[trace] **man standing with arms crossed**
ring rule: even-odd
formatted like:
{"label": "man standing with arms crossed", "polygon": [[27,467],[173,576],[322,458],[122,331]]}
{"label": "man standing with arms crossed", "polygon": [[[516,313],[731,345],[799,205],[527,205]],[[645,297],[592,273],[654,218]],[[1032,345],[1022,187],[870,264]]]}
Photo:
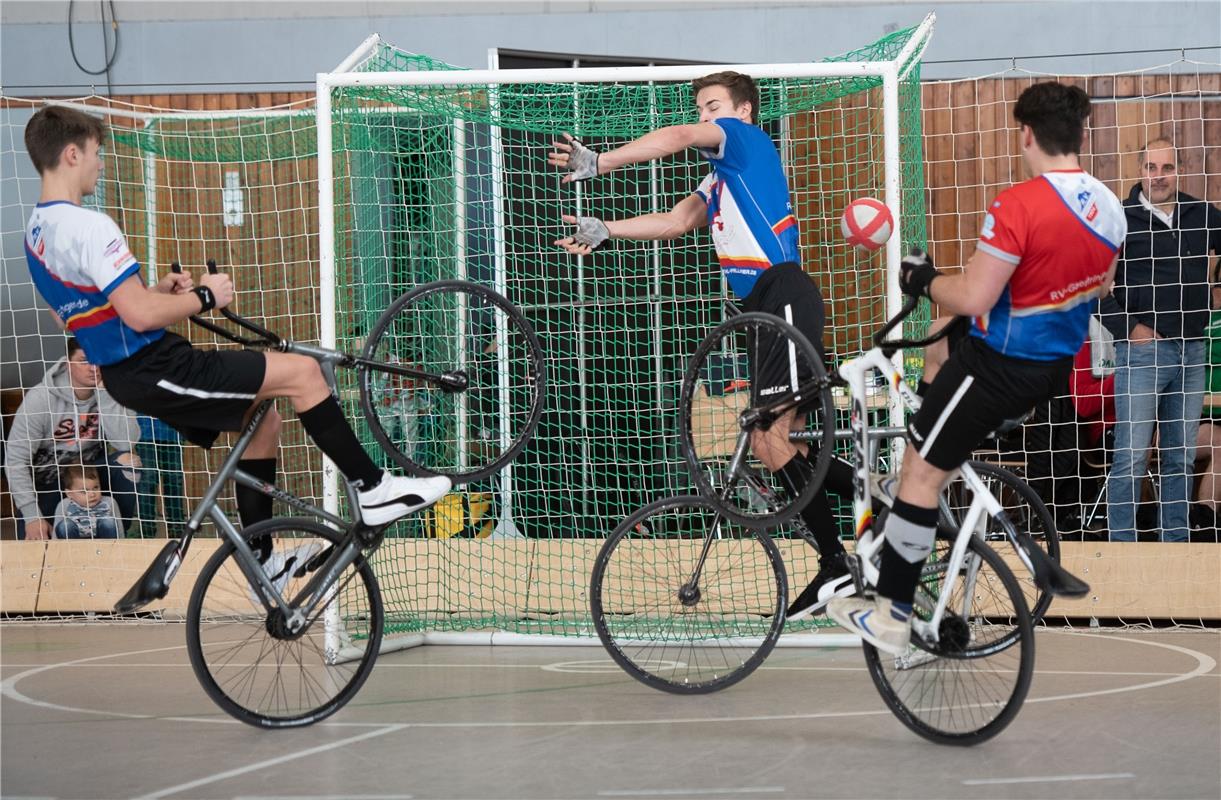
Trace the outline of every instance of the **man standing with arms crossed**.
{"label": "man standing with arms crossed", "polygon": [[1211,254],[1221,253],[1221,210],[1178,190],[1178,155],[1171,141],[1154,138],[1141,152],[1140,179],[1123,203],[1129,229],[1117,270],[1114,293],[1103,299],[1100,310],[1103,323],[1116,339],[1115,399],[1116,421],[1114,460],[1107,480],[1108,520],[1111,541],[1136,541],[1136,504],[1155,427],[1157,431],[1161,490],[1159,508],[1162,541],[1185,542],[1189,540],[1189,513],[1194,455],[1205,390],[1206,366],[1205,333],[1209,320]]}

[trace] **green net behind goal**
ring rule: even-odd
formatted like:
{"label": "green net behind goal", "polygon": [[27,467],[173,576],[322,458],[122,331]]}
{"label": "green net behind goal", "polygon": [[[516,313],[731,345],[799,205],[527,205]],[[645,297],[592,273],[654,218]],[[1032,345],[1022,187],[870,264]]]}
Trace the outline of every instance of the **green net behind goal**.
{"label": "green net behind goal", "polygon": [[[724,289],[711,240],[703,230],[670,242],[616,242],[587,258],[572,257],[551,243],[567,233],[561,214],[580,214],[612,219],[667,210],[693,191],[710,168],[693,152],[623,169],[587,182],[563,185],[545,159],[553,139],[568,131],[596,150],[609,149],[662,126],[695,121],[690,82],[470,84],[456,70],[453,85],[363,85],[331,89],[337,338],[339,346],[357,349],[377,317],[398,294],[429,280],[463,278],[499,288],[522,310],[542,337],[551,390],[535,440],[512,466],[512,497],[505,497],[496,479],[463,487],[424,520],[402,526],[377,556],[392,624],[412,630],[483,629],[552,633],[589,633],[587,586],[596,549],[619,521],[646,502],[692,489],[679,447],[677,395],[687,360],[705,334],[724,317]],[[827,352],[839,358],[858,352],[886,313],[884,256],[865,256],[843,243],[838,218],[851,198],[884,195],[883,94],[881,77],[846,75],[834,78],[761,79],[760,125],[773,137],[785,163],[801,233],[803,263],[827,297]],[[902,73],[899,96],[902,218],[898,230],[905,244],[925,244],[918,62]],[[364,72],[435,72],[454,68],[383,44],[358,69]],[[901,31],[839,59],[846,62],[894,61],[914,32]],[[791,583],[799,591],[816,570],[816,553],[799,541],[786,551]],[[421,419],[410,424],[445,426],[446,420]],[[427,415],[405,401],[403,415]]]}

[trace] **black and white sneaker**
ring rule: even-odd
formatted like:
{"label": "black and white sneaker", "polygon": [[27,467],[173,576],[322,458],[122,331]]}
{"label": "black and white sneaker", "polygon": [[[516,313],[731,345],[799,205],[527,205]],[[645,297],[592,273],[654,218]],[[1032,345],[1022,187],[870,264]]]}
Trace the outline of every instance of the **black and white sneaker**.
{"label": "black and white sneaker", "polygon": [[820,570],[809,585],[788,608],[786,615],[787,621],[796,621],[822,611],[833,598],[855,595],[855,587],[846,560],[846,554],[841,552],[829,558],[820,560]]}
{"label": "black and white sneaker", "polygon": [[381,481],[371,489],[358,493],[361,517],[366,526],[377,527],[387,524],[433,505],[451,489],[452,483],[448,477],[442,476],[419,478],[392,475],[385,471]]}

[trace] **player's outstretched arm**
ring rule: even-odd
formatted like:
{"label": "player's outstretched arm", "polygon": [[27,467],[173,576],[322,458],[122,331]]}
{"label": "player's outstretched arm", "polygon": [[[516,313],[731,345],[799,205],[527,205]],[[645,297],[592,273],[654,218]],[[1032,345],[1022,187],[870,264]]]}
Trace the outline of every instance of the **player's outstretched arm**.
{"label": "player's outstretched arm", "polygon": [[[126,325],[137,331],[157,330],[184,320],[192,315],[211,308],[224,308],[234,299],[232,282],[227,274],[204,275],[201,279],[202,291],[184,287],[184,281],[173,281],[170,293],[163,292],[163,284],[167,284],[168,278],[152,288],[145,287],[137,275],[132,275],[109,293],[108,298],[115,310]],[[205,299],[209,295],[212,301],[210,306]]]}
{"label": "player's outstretched arm", "polygon": [[668,240],[677,238],[706,224],[706,206],[700,195],[692,194],[683,199],[668,212],[650,214],[619,220],[604,222],[596,218],[563,215],[562,219],[565,223],[576,226],[577,230],[572,235],[555,240],[554,244],[575,255],[587,255],[609,238],[644,240]]}
{"label": "player's outstretched arm", "polygon": [[586,147],[568,133],[563,134],[564,139],[553,142],[553,149],[548,158],[548,163],[567,171],[561,183],[587,179],[630,164],[659,159],[679,152],[689,147],[719,148],[724,139],[724,132],[716,123],[706,122],[688,125],[670,126],[653,131],[627,144],[604,153],[598,153]]}

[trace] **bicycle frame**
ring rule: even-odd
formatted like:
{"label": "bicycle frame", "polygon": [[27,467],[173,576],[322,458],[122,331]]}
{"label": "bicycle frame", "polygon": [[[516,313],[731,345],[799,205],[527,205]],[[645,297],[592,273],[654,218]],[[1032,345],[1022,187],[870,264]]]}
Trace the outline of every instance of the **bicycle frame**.
{"label": "bicycle frame", "polygon": [[[330,597],[330,588],[340,573],[357,559],[362,551],[379,543],[383,529],[368,528],[360,519],[356,490],[345,482],[349,505],[358,518],[354,521],[345,520],[238,469],[237,465],[274,401],[266,398],[258,406],[188,520],[183,538],[169,541],[143,575],[115,605],[116,613],[131,613],[167,595],[169,587],[205,518],[209,518],[236,549],[238,565],[269,613],[280,609],[291,633],[303,631],[321,604]],[[325,561],[315,567],[313,576],[291,602],[287,602],[270,580],[233,522],[220,509],[216,500],[230,479],[328,523],[334,529],[348,532],[342,547],[329,553]],[[190,321],[224,338],[250,348],[269,348],[316,359],[331,393],[338,397],[336,366],[371,369],[430,381],[449,391],[461,391],[467,387],[467,377],[461,370],[435,374],[401,365],[375,361],[328,348],[287,340],[225,308],[220,312],[234,324],[255,334],[255,338],[239,335],[195,314]],[[216,261],[207,261],[208,272],[217,273]],[[176,262],[170,266],[175,273],[182,270]],[[309,601],[298,609],[298,603]]]}

